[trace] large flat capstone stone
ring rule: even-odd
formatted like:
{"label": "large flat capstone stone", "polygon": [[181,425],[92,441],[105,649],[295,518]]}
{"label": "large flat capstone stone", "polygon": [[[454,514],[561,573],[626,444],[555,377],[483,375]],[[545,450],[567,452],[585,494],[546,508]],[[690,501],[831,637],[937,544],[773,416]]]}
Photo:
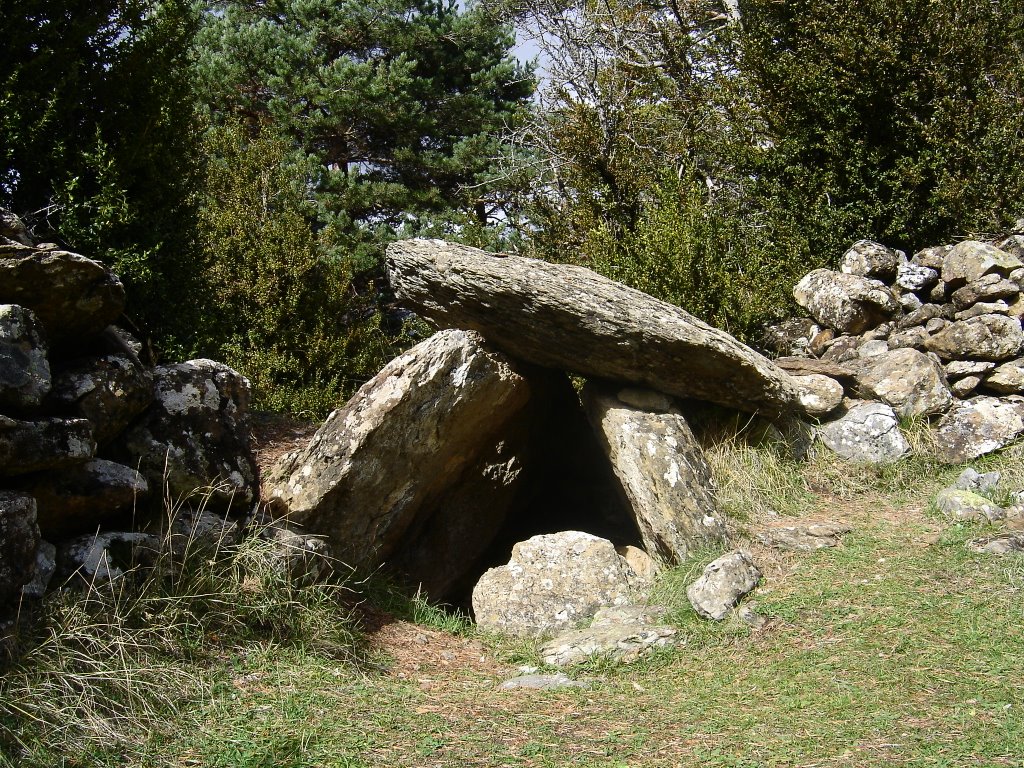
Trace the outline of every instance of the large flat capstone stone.
{"label": "large flat capstone stone", "polygon": [[405,240],[388,246],[386,264],[390,283],[401,303],[442,326],[478,330],[488,341],[517,359],[588,376],[639,384],[672,395],[709,401],[748,412],[808,412],[801,400],[803,386],[767,359],[728,334],[701,321],[681,309],[582,268],[511,256],[499,256],[466,246],[435,240]]}

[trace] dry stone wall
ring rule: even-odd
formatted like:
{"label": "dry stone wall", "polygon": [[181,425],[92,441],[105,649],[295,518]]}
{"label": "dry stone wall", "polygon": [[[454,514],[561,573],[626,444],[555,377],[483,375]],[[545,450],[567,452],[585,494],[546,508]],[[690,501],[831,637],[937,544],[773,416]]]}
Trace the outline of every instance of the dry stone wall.
{"label": "dry stone wall", "polygon": [[765,332],[765,344],[779,355],[776,364],[798,377],[813,374],[828,376],[843,387],[844,398],[826,418],[820,433],[825,444],[851,460],[882,462],[896,460],[909,449],[899,432],[899,419],[921,418],[933,421],[938,436],[936,454],[941,461],[958,464],[1002,447],[1024,435],[1024,331],[1020,325],[1024,310],[1024,236],[1016,234],[991,242],[973,241],[925,248],[911,256],[870,241],[856,242],[841,259],[839,271],[818,269],[804,277],[794,289],[794,298],[811,316],[774,325]]}
{"label": "dry stone wall", "polygon": [[0,616],[23,598],[41,597],[53,572],[116,575],[132,564],[114,562],[113,543],[131,540],[135,550],[158,539],[154,534],[165,522],[165,501],[186,512],[193,503],[225,515],[246,516],[257,496],[256,468],[249,442],[247,380],[225,365],[204,359],[165,367],[146,366],[140,358],[141,344],[117,324],[125,307],[125,290],[118,276],[98,261],[46,244],[35,245],[15,216],[0,210],[0,458]]}

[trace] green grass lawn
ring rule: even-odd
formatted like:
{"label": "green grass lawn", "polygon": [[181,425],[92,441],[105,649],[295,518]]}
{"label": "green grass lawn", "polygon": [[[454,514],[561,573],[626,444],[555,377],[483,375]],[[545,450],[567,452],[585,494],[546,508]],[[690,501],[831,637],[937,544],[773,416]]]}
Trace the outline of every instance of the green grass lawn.
{"label": "green grass lawn", "polygon": [[[367,639],[370,647],[350,658],[320,649],[315,636],[286,641],[261,638],[229,645],[187,671],[207,681],[177,713],[141,723],[136,742],[110,751],[89,747],[75,753],[71,743],[60,764],[52,752],[21,759],[19,765],[118,766],[211,766],[239,768],[358,766],[848,766],[1024,766],[1024,556],[974,556],[963,544],[987,529],[944,521],[928,508],[931,496],[957,472],[918,467],[836,476],[834,468],[808,467],[794,482],[819,491],[782,495],[796,500],[781,513],[847,520],[855,528],[837,549],[787,556],[751,545],[766,578],[752,598],[769,623],[755,632],[735,616],[717,625],[699,620],[685,601],[684,587],[709,557],[665,576],[657,591],[686,643],[625,667],[595,661],[569,671],[591,687],[548,692],[495,690],[497,684],[537,658],[532,645],[397,621]],[[985,462],[1018,477],[1018,456]],[[753,529],[762,522],[757,512],[741,523]],[[722,495],[734,506],[741,498],[724,486]]]}

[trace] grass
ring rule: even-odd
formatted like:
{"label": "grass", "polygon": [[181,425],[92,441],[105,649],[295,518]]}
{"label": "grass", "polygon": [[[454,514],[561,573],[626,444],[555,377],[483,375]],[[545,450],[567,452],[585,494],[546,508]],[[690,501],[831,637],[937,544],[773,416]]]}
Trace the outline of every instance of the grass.
{"label": "grass", "polygon": [[[147,650],[142,658],[174,661],[167,669],[153,667],[154,680],[171,671],[192,686],[185,700],[151,702],[161,718],[136,733],[135,747],[84,743],[64,765],[215,766],[246,768],[421,766],[657,768],[675,766],[1024,766],[1024,558],[983,556],[969,553],[963,544],[988,528],[943,520],[930,510],[930,498],[961,471],[913,458],[885,468],[855,468],[820,455],[801,466],[762,447],[736,451],[723,445],[712,460],[726,504],[742,505],[744,482],[749,490],[742,527],[752,530],[773,518],[836,517],[854,526],[839,548],[786,556],[749,544],[766,578],[754,597],[754,609],[769,620],[765,628],[755,632],[736,616],[715,624],[698,619],[685,601],[685,586],[716,552],[708,552],[663,576],[655,591],[685,643],[625,667],[594,661],[569,671],[591,687],[548,692],[495,690],[521,664],[538,664],[534,644],[480,636],[462,618],[416,600],[392,601],[390,607],[412,624],[392,623],[374,635],[388,655],[387,665],[359,663],[314,640],[344,609],[318,607],[303,629],[235,634],[231,640],[197,642],[188,653]],[[1001,469],[1008,487],[1024,481],[1017,449],[973,464],[978,470]]]}
{"label": "grass", "polygon": [[[135,764],[142,760],[142,743],[186,721],[194,704],[214,695],[211,684],[224,660],[239,649],[263,645],[270,647],[314,647],[331,658],[349,658],[358,651],[358,641],[344,584],[307,584],[288,568],[288,556],[253,530],[239,542],[195,536],[195,529],[173,532],[169,523],[156,552],[147,554],[118,581],[82,583],[76,575],[66,589],[52,592],[37,615],[21,617],[8,641],[17,650],[17,660],[0,679],[0,766]],[[171,519],[192,506],[203,510],[208,494],[171,506]]]}

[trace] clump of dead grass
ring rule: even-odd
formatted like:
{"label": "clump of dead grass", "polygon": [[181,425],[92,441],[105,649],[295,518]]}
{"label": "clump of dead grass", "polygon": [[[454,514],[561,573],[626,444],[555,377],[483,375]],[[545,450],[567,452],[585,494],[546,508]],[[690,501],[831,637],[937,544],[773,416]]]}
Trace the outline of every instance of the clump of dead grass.
{"label": "clump of dead grass", "polygon": [[[0,765],[87,764],[117,756],[114,762],[128,763],[163,721],[179,719],[182,707],[210,696],[210,682],[205,670],[248,642],[299,644],[342,659],[356,659],[361,645],[345,582],[312,583],[290,568],[279,547],[252,528],[238,541],[202,538],[193,527],[191,534],[163,534],[157,550],[113,581],[83,581],[79,575],[49,595],[34,615],[20,617],[8,638],[16,652],[0,680]],[[210,493],[168,507],[168,524],[178,515],[205,505]]]}

